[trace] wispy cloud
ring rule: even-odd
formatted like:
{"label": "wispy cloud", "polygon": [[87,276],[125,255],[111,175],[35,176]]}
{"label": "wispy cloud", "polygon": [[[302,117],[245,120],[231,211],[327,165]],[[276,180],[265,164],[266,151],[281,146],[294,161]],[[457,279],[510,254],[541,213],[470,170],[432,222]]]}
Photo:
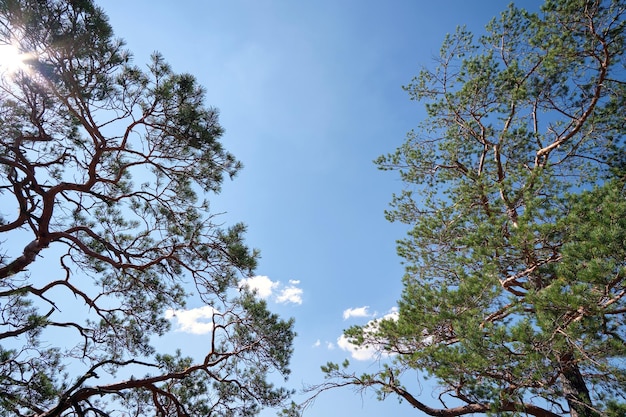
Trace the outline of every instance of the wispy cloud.
{"label": "wispy cloud", "polygon": [[[325,341],[323,344],[329,350],[334,350],[336,346],[335,344],[329,341]],[[317,339],[313,345],[311,346],[314,348],[319,348],[322,344],[322,343],[320,339]]]}
{"label": "wispy cloud", "polygon": [[351,357],[356,360],[363,361],[374,359],[376,357],[380,354],[380,350],[372,346],[364,346],[364,347],[353,345],[343,333],[337,340],[337,344],[339,348],[350,353]]}
{"label": "wispy cloud", "polygon": [[210,306],[205,306],[187,310],[178,310],[168,309],[165,313],[165,318],[175,321],[177,325],[176,331],[194,334],[206,334],[213,331],[213,326],[212,319],[217,310]]}
{"label": "wispy cloud", "polygon": [[278,287],[280,283],[272,281],[266,276],[254,276],[246,279],[242,279],[239,284],[240,287],[247,287],[251,290],[256,292],[259,297],[265,299],[272,295],[274,288]]}
{"label": "wispy cloud", "polygon": [[[337,340],[337,344],[339,348],[350,353],[351,357],[356,360],[364,361],[373,359],[382,356],[386,356],[389,354],[383,350],[383,346],[377,342],[362,346],[358,346],[350,342],[346,336],[342,334]],[[398,316],[398,310],[395,306],[385,316],[369,321],[364,327],[366,333],[371,333],[376,331],[381,320],[397,320]],[[363,307],[363,312],[367,312],[367,307]],[[344,320],[346,317],[346,312],[344,312]],[[361,309],[353,309],[357,311]]]}
{"label": "wispy cloud", "polygon": [[375,314],[370,314],[369,310],[369,306],[362,306],[364,307],[353,308],[349,308],[343,311],[343,319],[346,320],[353,317],[373,317],[374,315]]}
{"label": "wispy cloud", "polygon": [[285,303],[302,304],[302,300],[303,290],[298,287],[301,281],[295,280],[290,280],[288,284],[284,285],[279,281],[272,281],[268,276],[255,276],[246,279],[242,279],[239,284],[240,287],[246,287],[256,292],[257,296],[264,299],[268,299],[273,296],[273,300],[278,303]]}
{"label": "wispy cloud", "polygon": [[276,298],[276,302],[281,303],[287,303],[302,304],[302,298],[303,290],[297,286],[301,282],[296,280],[290,280],[288,286],[282,289],[279,294]]}

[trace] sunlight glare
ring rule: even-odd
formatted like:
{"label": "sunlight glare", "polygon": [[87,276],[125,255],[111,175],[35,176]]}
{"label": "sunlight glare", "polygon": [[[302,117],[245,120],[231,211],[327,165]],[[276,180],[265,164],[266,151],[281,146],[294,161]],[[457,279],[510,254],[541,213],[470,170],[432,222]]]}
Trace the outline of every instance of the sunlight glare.
{"label": "sunlight glare", "polygon": [[22,54],[14,44],[2,44],[0,47],[0,74],[6,74],[13,75],[20,71],[27,70],[28,67],[25,61],[29,59],[29,54]]}

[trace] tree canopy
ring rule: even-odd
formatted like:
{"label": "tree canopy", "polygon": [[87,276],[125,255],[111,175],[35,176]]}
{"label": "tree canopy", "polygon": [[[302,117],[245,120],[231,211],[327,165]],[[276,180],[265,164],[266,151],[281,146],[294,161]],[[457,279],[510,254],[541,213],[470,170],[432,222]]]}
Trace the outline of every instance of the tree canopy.
{"label": "tree canopy", "polygon": [[[287,377],[294,333],[292,320],[282,320],[238,282],[253,273],[258,253],[245,245],[243,224],[222,227],[205,198],[219,192],[224,178],[234,176],[241,167],[237,159],[223,148],[217,110],[205,105],[205,92],[192,75],[175,73],[158,53],[145,68],[134,65],[121,40],[116,39],[103,11],[90,0],[0,0],[0,45],[13,48],[21,63],[0,68],[0,310],[0,414],[25,416],[192,415],[248,416],[257,414],[262,406],[279,406],[291,393],[269,381],[270,372]],[[178,352],[156,352],[153,341],[171,328],[166,316],[182,308],[192,299],[212,310],[211,334],[205,339],[206,356],[197,362]]]}
{"label": "tree canopy", "polygon": [[[323,366],[327,380],[313,392],[346,385],[361,389],[375,388],[381,398],[396,396],[427,415],[448,417],[472,414],[556,416],[623,416],[626,412],[626,186],[625,144],[626,118],[625,2],[621,0],[547,0],[537,14],[511,5],[487,26],[485,36],[476,37],[462,27],[445,39],[434,69],[425,69],[405,88],[411,99],[426,104],[427,117],[398,150],[375,161],[381,169],[397,171],[407,187],[394,197],[387,218],[408,224],[410,232],[397,246],[407,268],[397,316],[346,330],[346,334],[356,346],[378,347],[389,360],[378,372],[362,375],[351,372],[349,363]],[[438,405],[421,398],[417,375],[438,385]]]}

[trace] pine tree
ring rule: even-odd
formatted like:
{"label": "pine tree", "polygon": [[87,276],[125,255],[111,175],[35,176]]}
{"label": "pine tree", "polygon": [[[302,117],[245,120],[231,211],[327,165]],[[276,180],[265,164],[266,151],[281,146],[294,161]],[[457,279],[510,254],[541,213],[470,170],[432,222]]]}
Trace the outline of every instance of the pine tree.
{"label": "pine tree", "polygon": [[[223,148],[217,110],[205,105],[205,92],[192,75],[175,73],[160,55],[155,54],[146,69],[135,66],[122,41],[116,39],[103,11],[90,0],[0,0],[0,46],[13,49],[20,62],[0,67],[0,227],[2,250],[0,254],[0,415],[51,416],[157,415],[161,416],[256,415],[263,406],[281,406],[291,393],[270,383],[270,373],[287,376],[294,334],[292,321],[281,319],[238,283],[254,271],[258,253],[245,245],[243,224],[223,228],[205,198],[219,192],[224,178],[234,176],[241,167],[237,159]],[[206,338],[206,357],[195,361],[179,352],[156,352],[153,340],[171,329],[165,313],[183,309],[192,292],[212,313],[212,331]]]}
{"label": "pine tree", "polygon": [[[626,385],[626,167],[624,163],[626,123],[626,65],[624,47],[626,2],[619,0],[547,0],[538,14],[511,6],[487,26],[487,34],[477,39],[462,27],[445,39],[435,70],[425,69],[405,88],[412,99],[426,104],[427,117],[396,152],[377,159],[380,169],[398,172],[407,188],[394,198],[387,218],[409,225],[408,237],[399,242],[398,250],[406,265],[398,316],[345,331],[357,346],[375,346],[390,356],[390,363],[378,372],[358,377],[334,363],[324,367],[328,380],[316,390],[347,384],[377,390],[382,398],[394,394],[427,415],[447,417],[474,414],[550,417],[624,416]],[[440,386],[439,407],[420,399],[413,371]]]}

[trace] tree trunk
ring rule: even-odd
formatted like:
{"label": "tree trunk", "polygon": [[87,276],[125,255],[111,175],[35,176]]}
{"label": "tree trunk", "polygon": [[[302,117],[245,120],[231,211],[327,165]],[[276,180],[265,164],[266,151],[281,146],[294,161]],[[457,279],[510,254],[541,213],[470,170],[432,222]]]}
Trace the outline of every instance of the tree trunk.
{"label": "tree trunk", "polygon": [[578,365],[575,360],[573,353],[569,352],[560,358],[560,361],[562,386],[565,397],[570,409],[570,417],[599,417],[599,414],[594,410],[589,391],[587,387]]}

